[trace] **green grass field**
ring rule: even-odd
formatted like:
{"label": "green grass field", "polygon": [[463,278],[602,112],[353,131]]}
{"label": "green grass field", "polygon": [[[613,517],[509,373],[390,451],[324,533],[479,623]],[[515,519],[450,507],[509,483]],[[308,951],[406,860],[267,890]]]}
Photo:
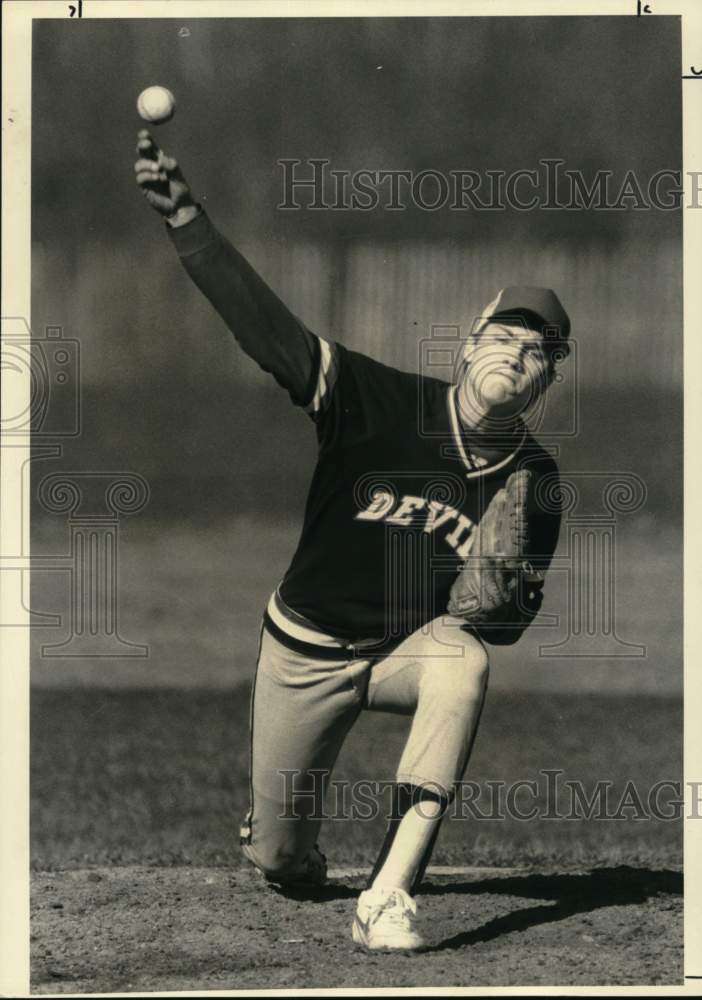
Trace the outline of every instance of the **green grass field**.
{"label": "green grass field", "polygon": [[[32,851],[34,867],[42,870],[101,864],[154,864],[239,865],[238,824],[248,800],[248,685],[229,691],[108,690],[34,691],[32,707]],[[612,781],[612,805],[619,803],[626,783],[632,781],[644,802],[654,782],[681,778],[681,708],[678,700],[655,697],[607,697],[505,693],[490,691],[468,776],[488,795],[487,781],[538,780],[537,803],[543,804],[544,769],[562,769],[561,781],[578,779],[591,791],[596,781]],[[487,865],[677,864],[681,861],[681,823],[633,817],[634,810],[623,810],[621,820],[587,820],[454,818],[446,822],[433,861],[438,864]],[[399,757],[407,722],[394,716],[362,714],[341,755],[335,778],[389,780]],[[325,824],[322,844],[333,867],[370,864],[382,837],[384,822],[381,816],[373,821],[330,819]],[[558,798],[558,812],[569,812],[569,798]],[[482,813],[489,813],[488,799],[480,798]],[[522,808],[532,805],[531,799],[519,799]]]}

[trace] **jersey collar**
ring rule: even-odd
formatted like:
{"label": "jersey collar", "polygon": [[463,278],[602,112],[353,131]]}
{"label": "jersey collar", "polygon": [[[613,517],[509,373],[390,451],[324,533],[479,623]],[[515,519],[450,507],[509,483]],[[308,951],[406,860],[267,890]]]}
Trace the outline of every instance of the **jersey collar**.
{"label": "jersey collar", "polygon": [[526,438],[527,428],[523,425],[521,438],[514,450],[505,457],[496,462],[491,463],[486,459],[475,455],[465,448],[460,428],[460,422],[456,400],[457,388],[454,384],[449,389],[447,395],[447,402],[452,433],[461,460],[467,471],[466,476],[470,478],[495,472],[509,464],[513,461],[516,455],[523,446]]}

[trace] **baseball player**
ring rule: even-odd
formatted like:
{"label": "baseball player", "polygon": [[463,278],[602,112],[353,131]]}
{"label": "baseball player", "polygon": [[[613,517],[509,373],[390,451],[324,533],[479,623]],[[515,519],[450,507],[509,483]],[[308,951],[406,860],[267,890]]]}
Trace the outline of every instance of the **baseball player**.
{"label": "baseball player", "polygon": [[326,862],[317,845],[324,788],[345,738],[362,710],[411,715],[411,729],[397,767],[389,824],[367,887],[360,895],[352,930],[354,942],[370,950],[421,949],[414,895],[427,865],[443,817],[467,765],[482,710],[488,678],[488,647],[516,642],[541,605],[544,575],[558,540],[559,512],[537,500],[545,485],[553,497],[558,476],[555,463],[530,435],[522,416],[553,381],[556,360],[568,353],[569,318],[552,290],[536,287],[504,288],[487,308],[464,344],[454,384],[390,368],[311,331],[292,314],[219,231],[195,199],[176,161],[162,152],[146,130],[138,135],[136,180],[150,205],[160,213],[185,270],[219,313],[245,351],[288,392],[293,403],[308,413],[317,434],[318,457],[308,496],[299,543],[286,574],[272,594],[264,612],[251,707],[251,805],[241,831],[242,851],[269,883],[288,893],[318,888],[326,880]]}

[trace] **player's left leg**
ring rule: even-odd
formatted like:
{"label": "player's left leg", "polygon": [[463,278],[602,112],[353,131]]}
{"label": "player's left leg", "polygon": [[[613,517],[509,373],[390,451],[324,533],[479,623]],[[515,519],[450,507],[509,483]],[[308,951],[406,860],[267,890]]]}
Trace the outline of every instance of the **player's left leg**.
{"label": "player's left leg", "polygon": [[439,831],[440,823],[466,767],[475,738],[487,687],[488,659],[485,647],[475,636],[462,630],[460,622],[447,616],[433,621],[427,630],[414,633],[398,647],[392,655],[375,664],[371,670],[366,699],[367,709],[414,715],[411,730],[398,767],[390,824],[367,890],[361,897],[354,927],[354,939],[370,948],[420,948],[422,941],[414,926],[415,905],[411,896],[421,880]]}

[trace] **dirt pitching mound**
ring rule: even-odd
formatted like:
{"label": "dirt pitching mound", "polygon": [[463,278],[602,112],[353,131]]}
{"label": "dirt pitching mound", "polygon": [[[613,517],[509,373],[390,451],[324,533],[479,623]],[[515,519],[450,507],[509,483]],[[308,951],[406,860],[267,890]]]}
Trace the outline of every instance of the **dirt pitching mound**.
{"label": "dirt pitching mound", "polygon": [[350,938],[352,916],[363,879],[355,870],[337,875],[315,900],[287,898],[267,888],[251,870],[185,867],[153,868],[133,866],[34,873],[32,896],[32,991],[48,993],[253,989],[299,987],[484,986],[675,984],[682,983],[682,875],[679,871],[624,867],[565,872],[490,870],[432,870],[417,899],[421,925],[430,945],[427,951],[413,955],[368,955],[356,949]]}

